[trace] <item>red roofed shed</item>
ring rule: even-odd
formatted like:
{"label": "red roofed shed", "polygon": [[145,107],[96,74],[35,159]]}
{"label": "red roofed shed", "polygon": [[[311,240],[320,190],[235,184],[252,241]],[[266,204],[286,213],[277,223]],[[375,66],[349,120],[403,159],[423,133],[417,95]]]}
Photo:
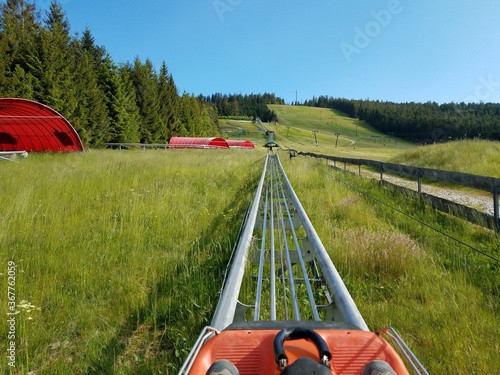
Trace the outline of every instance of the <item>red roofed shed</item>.
{"label": "red roofed shed", "polygon": [[234,140],[226,140],[230,148],[255,148],[254,144],[250,141]]}
{"label": "red roofed shed", "polygon": [[203,138],[181,137],[172,137],[169,142],[169,148],[229,148],[228,143],[224,139],[215,137],[213,138]]}
{"label": "red roofed shed", "polygon": [[49,151],[64,152],[83,151],[83,145],[79,136],[71,124],[62,116],[59,113],[47,106],[31,100],[15,98],[0,98],[0,151],[19,151],[36,152]]}

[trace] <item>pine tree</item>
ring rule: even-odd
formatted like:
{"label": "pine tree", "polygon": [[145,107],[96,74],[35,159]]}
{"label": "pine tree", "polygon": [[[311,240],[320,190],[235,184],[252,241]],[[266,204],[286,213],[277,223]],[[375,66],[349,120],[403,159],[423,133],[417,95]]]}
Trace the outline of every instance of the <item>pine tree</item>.
{"label": "pine tree", "polygon": [[59,4],[53,0],[46,14],[45,21],[46,28],[41,28],[36,40],[37,44],[37,49],[28,55],[30,68],[37,80],[36,95],[37,100],[52,107],[66,117],[71,115],[76,109],[78,100],[74,80],[75,56],[71,53],[70,46],[71,38],[69,34],[69,24]]}
{"label": "pine tree", "polygon": [[169,85],[168,78],[168,70],[165,62],[163,62],[158,76],[158,87],[157,87],[159,103],[159,115],[162,126],[161,126],[158,139],[159,142],[166,142],[170,138],[169,125],[170,121],[174,120],[176,113],[175,99],[170,97],[171,92],[168,86]]}
{"label": "pine tree", "polygon": [[183,132],[182,136],[200,136],[196,132],[196,123],[195,125],[196,117],[196,109],[193,105],[194,102],[192,101],[190,96],[185,92],[180,99],[180,120],[183,126]]}
{"label": "pine tree", "polygon": [[182,134],[182,124],[179,118],[179,108],[180,104],[178,92],[171,74],[169,76],[167,67],[165,62],[163,62],[159,75],[159,84],[160,114],[162,120],[166,125],[166,136],[165,141],[173,136],[178,136]]}
{"label": "pine tree", "polygon": [[141,143],[156,143],[162,134],[162,125],[159,113],[159,104],[157,78],[151,62],[148,58],[143,65],[138,56],[134,61],[132,72],[132,79],[136,93],[136,100],[142,120],[140,131],[140,139]]}
{"label": "pine tree", "polygon": [[99,86],[99,81],[92,55],[87,51],[83,50],[80,43],[76,42],[73,44],[75,60],[75,73],[73,82],[78,91],[78,100],[74,111],[70,114],[69,119],[78,131],[83,142],[93,146],[101,146],[110,139],[110,123],[107,109],[105,96]]}
{"label": "pine tree", "polygon": [[2,96],[33,98],[34,85],[36,80],[29,68],[28,56],[36,50],[36,37],[41,27],[36,9],[34,4],[21,0],[7,0],[6,3],[1,5],[0,12],[0,92]]}
{"label": "pine tree", "polygon": [[117,90],[112,102],[113,107],[112,128],[112,137],[110,142],[115,142],[136,143],[140,141],[140,136],[139,131],[141,124],[141,119],[136,102],[136,96],[131,76],[131,70],[129,66],[124,66],[117,70],[115,77],[117,80]]}

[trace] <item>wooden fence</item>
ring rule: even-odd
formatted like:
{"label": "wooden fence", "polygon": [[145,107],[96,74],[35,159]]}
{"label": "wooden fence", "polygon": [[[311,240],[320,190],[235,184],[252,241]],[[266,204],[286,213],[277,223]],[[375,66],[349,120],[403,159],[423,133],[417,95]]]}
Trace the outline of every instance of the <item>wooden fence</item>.
{"label": "wooden fence", "polygon": [[311,157],[324,159],[344,164],[344,169],[347,164],[358,166],[360,172],[363,165],[379,171],[382,182],[384,172],[410,178],[417,180],[418,186],[418,194],[422,196],[421,185],[422,179],[445,183],[458,185],[491,193],[493,198],[494,213],[493,217],[470,208],[447,200],[425,194],[426,199],[436,208],[450,213],[457,214],[470,221],[479,224],[485,224],[489,227],[493,227],[495,230],[500,231],[499,197],[500,189],[500,179],[498,178],[434,169],[415,167],[401,164],[389,163],[364,159],[345,158],[304,152],[296,152],[296,154]]}

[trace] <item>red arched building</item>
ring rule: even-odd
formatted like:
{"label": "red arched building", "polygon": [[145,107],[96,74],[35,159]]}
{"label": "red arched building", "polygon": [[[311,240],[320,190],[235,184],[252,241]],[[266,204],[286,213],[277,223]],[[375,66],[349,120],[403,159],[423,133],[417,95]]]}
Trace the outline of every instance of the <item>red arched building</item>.
{"label": "red arched building", "polygon": [[47,151],[64,152],[83,151],[84,147],[79,136],[71,124],[61,115],[50,107],[31,100],[16,98],[0,98],[0,151],[17,151],[38,152]]}
{"label": "red arched building", "polygon": [[215,137],[211,138],[206,138],[184,137],[172,137],[169,142],[169,148],[229,148],[228,144],[224,139]]}
{"label": "red arched building", "polygon": [[246,140],[226,140],[230,148],[255,148],[254,144],[250,141]]}

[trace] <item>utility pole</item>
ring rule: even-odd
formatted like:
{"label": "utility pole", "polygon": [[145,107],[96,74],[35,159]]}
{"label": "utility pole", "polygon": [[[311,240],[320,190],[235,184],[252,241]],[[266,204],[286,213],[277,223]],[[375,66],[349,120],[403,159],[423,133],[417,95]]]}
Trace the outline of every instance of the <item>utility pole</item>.
{"label": "utility pole", "polygon": [[296,100],[295,105],[298,105],[298,92],[296,89]]}
{"label": "utility pole", "polygon": [[336,137],[337,135],[335,147],[336,149],[338,144],[338,139],[340,135],[340,133],[335,133]]}
{"label": "utility pole", "polygon": [[318,145],[316,134],[319,132],[317,131],[313,131],[316,145],[317,147]]}

